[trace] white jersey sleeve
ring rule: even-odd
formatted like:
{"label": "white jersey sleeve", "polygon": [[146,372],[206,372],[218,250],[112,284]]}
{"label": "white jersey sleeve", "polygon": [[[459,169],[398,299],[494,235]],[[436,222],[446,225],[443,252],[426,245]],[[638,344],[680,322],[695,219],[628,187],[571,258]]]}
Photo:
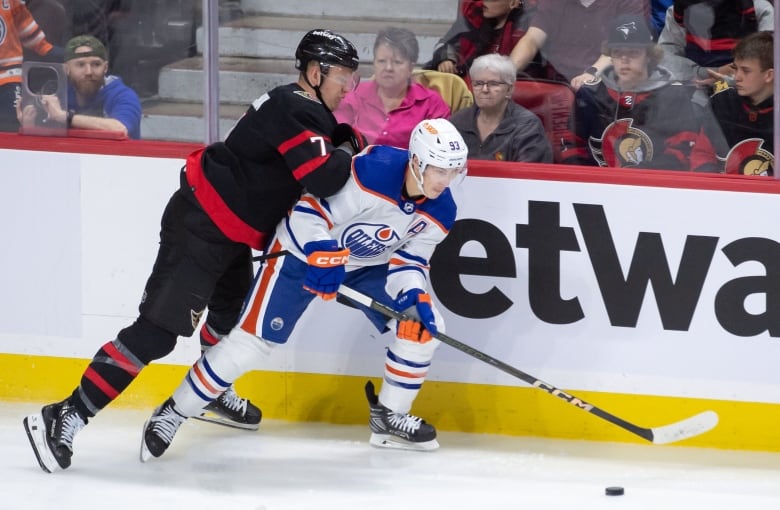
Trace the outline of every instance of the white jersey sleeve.
{"label": "white jersey sleeve", "polygon": [[353,271],[367,266],[388,265],[387,293],[394,298],[403,290],[414,288],[426,289],[430,258],[435,248],[445,237],[454,222],[456,207],[449,190],[436,199],[408,199],[402,194],[408,161],[407,151],[386,146],[372,146],[353,159],[352,175],[342,189],[330,197],[322,199],[306,194],[296,204],[287,218],[277,229],[277,235],[284,247],[300,259],[305,260],[302,250],[307,241],[335,239],[339,245],[350,249],[350,260],[346,271]]}

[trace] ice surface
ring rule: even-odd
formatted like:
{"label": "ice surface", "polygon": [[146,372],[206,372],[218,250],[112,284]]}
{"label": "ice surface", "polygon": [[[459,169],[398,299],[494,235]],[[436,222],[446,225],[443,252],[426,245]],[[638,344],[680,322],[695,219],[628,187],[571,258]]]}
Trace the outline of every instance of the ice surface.
{"label": "ice surface", "polygon": [[[183,425],[165,456],[142,465],[138,459],[141,426],[151,411],[106,409],[76,437],[73,464],[69,470],[47,475],[38,467],[21,423],[24,415],[38,411],[40,404],[0,402],[0,478],[3,489],[0,509],[108,509],[113,510],[166,509],[284,510],[291,509],[358,509],[375,510],[407,508],[458,509],[641,509],[776,510],[780,508],[780,454],[687,448],[678,446],[636,445],[440,432],[441,449],[431,453],[376,449],[368,445],[368,427],[264,421],[259,431],[249,432],[191,420]],[[606,486],[624,486],[626,495],[614,497],[604,495]]]}

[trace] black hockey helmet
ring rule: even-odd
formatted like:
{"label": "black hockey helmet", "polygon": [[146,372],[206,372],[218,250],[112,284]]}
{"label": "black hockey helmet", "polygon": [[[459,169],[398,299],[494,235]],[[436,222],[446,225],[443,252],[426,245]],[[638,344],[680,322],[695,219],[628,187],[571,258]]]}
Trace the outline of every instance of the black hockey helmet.
{"label": "black hockey helmet", "polygon": [[329,30],[323,29],[314,29],[305,34],[298,46],[295,53],[296,63],[296,69],[305,70],[308,62],[314,60],[323,65],[338,65],[346,67],[352,70],[357,70],[359,63],[358,54],[354,45],[344,37]]}

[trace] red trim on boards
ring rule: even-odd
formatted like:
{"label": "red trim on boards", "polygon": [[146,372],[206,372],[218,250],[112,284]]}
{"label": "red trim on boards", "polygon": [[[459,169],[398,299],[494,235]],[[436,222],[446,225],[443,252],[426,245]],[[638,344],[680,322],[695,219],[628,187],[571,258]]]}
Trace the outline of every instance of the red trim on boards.
{"label": "red trim on boards", "polygon": [[508,163],[503,162],[468,160],[468,175],[480,177],[493,177],[572,182],[576,182],[655,187],[760,193],[780,194],[780,180],[769,177],[700,173],[677,171],[624,169],[531,163]]}
{"label": "red trim on boards", "polygon": [[190,153],[203,147],[202,144],[140,140],[124,140],[89,138],[73,138],[49,136],[33,136],[14,133],[0,133],[0,149],[9,149],[88,154],[97,154],[185,159]]}
{"label": "red trim on boards", "polygon": [[[490,161],[470,160],[468,174],[477,177],[492,177],[637,186],[780,194],[780,181],[774,178],[719,174],[709,174],[675,171],[618,169],[531,163],[513,163]],[[106,140],[91,138],[75,138],[28,136],[12,133],[0,133],[0,149],[11,149],[74,153],[118,155],[185,159],[190,153],[203,147],[203,144],[141,140]]]}

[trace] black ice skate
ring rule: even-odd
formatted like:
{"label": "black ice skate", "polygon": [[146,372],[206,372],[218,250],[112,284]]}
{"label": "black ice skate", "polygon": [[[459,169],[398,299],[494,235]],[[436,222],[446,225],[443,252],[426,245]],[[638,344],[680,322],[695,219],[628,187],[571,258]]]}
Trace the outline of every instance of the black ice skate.
{"label": "black ice skate", "polygon": [[172,398],[168,398],[162,405],[158,407],[144,425],[141,444],[140,457],[141,462],[145,462],[149,460],[153,457],[160,457],[166,450],[171,443],[179,427],[187,418],[178,413],[174,408],[174,403]]}
{"label": "black ice skate", "polygon": [[226,391],[222,393],[219,397],[207,405],[201,415],[192,417],[199,420],[231,427],[249,430],[258,430],[262,415],[261,410],[247,399],[242,398],[238,396],[231,385]]}
{"label": "black ice skate", "polygon": [[370,407],[370,418],[369,423],[371,431],[370,444],[377,447],[429,451],[437,449],[439,445],[436,439],[436,431],[434,427],[418,417],[408,414],[396,413],[379,403],[378,399],[375,393],[373,383],[369,380],[365,387],[366,394]]}
{"label": "black ice skate", "polygon": [[24,418],[23,424],[39,465],[47,474],[59,469],[67,469],[70,465],[73,452],[72,443],[76,434],[86,425],[87,421],[71,403],[69,398],[61,402],[48,405],[43,407],[40,414],[32,414]]}

